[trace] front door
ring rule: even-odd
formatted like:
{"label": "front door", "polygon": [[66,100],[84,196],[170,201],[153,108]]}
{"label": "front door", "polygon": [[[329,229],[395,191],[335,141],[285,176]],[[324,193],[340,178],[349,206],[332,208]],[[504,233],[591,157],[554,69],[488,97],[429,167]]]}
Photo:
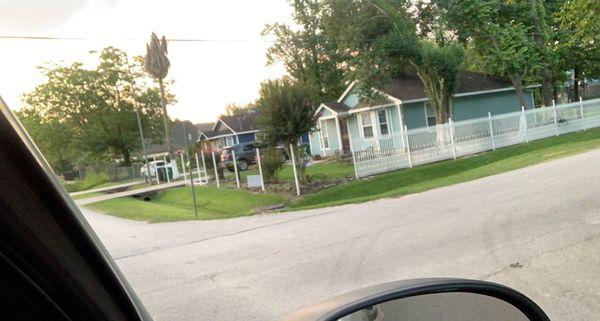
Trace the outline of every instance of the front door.
{"label": "front door", "polygon": [[342,155],[349,155],[351,152],[350,147],[350,143],[348,129],[347,118],[345,117],[339,119],[339,122],[342,145]]}

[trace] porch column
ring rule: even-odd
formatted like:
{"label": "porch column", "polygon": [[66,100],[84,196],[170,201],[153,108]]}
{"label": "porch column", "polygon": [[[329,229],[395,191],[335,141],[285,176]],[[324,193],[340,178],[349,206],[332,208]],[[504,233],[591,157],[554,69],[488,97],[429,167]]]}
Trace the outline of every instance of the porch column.
{"label": "porch column", "polygon": [[338,140],[338,147],[340,151],[340,157],[343,153],[343,148],[341,135],[341,131],[339,121],[339,119],[337,115],[335,117],[336,129]]}
{"label": "porch column", "polygon": [[[406,127],[405,124],[403,123],[403,119],[400,104],[397,104],[396,106],[397,108],[399,121],[400,123],[400,131],[402,134],[403,130],[404,132]],[[404,139],[402,139],[402,144],[404,148],[405,146],[406,148]]]}

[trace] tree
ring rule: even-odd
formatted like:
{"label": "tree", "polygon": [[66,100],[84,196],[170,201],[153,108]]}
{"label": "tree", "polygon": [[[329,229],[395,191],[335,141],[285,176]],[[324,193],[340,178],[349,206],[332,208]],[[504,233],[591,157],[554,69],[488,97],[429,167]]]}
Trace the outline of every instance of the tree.
{"label": "tree", "polygon": [[534,31],[533,36],[540,59],[540,63],[539,67],[540,73],[540,77],[542,81],[542,104],[549,107],[554,97],[554,91],[553,76],[550,69],[550,49],[548,45],[549,39],[546,12],[543,3],[537,0],[530,0],[530,13]]}
{"label": "tree", "polygon": [[[294,154],[298,160],[303,160],[303,156],[298,148],[299,137],[305,133],[313,131],[316,123],[315,106],[315,97],[311,97],[311,93],[306,87],[294,82],[288,78],[281,78],[283,79],[271,80],[262,83],[259,93],[259,97],[256,104],[258,109],[259,115],[258,121],[262,129],[261,134],[264,142],[274,147],[277,143],[284,143],[288,149],[292,146]],[[307,182],[304,161],[296,161],[299,177],[299,181],[303,184]]]}
{"label": "tree", "polygon": [[224,114],[221,115],[224,116],[234,116],[247,114],[247,113],[256,108],[255,104],[253,103],[249,103],[242,105],[235,103],[230,103],[225,106],[225,110]]}
{"label": "tree", "polygon": [[173,143],[170,131],[169,123],[170,123],[167,111],[167,99],[165,93],[165,87],[163,81],[167,75],[170,67],[170,62],[168,58],[168,51],[166,38],[163,36],[160,40],[154,32],[151,35],[151,40],[146,46],[146,53],[144,67],[147,73],[157,81],[159,85],[160,91],[162,112],[165,138],[170,158],[173,159],[174,155]]}
{"label": "tree", "polygon": [[[143,126],[146,137],[157,142],[160,140],[160,94],[158,88],[148,87],[144,83],[140,64],[129,64],[125,53],[115,48],[109,47],[102,50],[99,65],[93,69],[86,69],[80,62],[66,66],[52,65],[41,69],[47,81],[24,96],[25,108],[19,113],[26,119],[25,126],[34,133],[54,133],[63,130],[62,135],[41,136],[41,134],[33,134],[35,141],[40,142],[43,154],[51,154],[58,145],[72,146],[76,155],[66,152],[63,156],[73,162],[78,159],[88,162],[97,162],[122,158],[126,165],[130,165],[132,152],[141,148],[134,106],[139,106]],[[65,144],[63,134],[69,134],[69,144]],[[167,94],[167,99],[172,99],[171,95]]]}
{"label": "tree", "polygon": [[494,74],[506,77],[510,79],[517,92],[521,106],[525,106],[524,89],[524,83],[533,79],[540,67],[540,56],[532,37],[534,32],[529,14],[531,10],[527,3],[514,1],[494,0],[477,1],[473,0],[464,1],[436,0],[436,4],[443,10],[448,26],[461,42],[469,45],[481,57],[480,61],[484,64],[486,70]]}
{"label": "tree", "polygon": [[344,72],[340,65],[341,59],[337,51],[336,42],[327,40],[322,19],[324,7],[323,0],[294,0],[290,2],[293,7],[293,19],[298,27],[297,29],[281,23],[266,25],[262,32],[263,36],[272,35],[277,39],[274,45],[267,50],[267,64],[282,62],[285,68],[289,78],[317,93],[321,102],[337,98],[344,88]]}
{"label": "tree", "polygon": [[59,173],[71,170],[78,160],[78,154],[74,146],[72,138],[73,134],[72,128],[65,122],[55,119],[50,119],[46,120],[38,111],[32,108],[24,108],[17,111],[16,115],[43,154],[53,170]]}
{"label": "tree", "polygon": [[586,77],[597,77],[600,73],[600,24],[600,5],[599,1],[577,0],[566,1],[556,10],[552,16],[553,21],[558,31],[553,46],[559,61],[558,67],[563,70],[573,70],[574,88],[573,99],[578,99],[579,94],[578,87]]}
{"label": "tree", "polygon": [[[368,96],[373,88],[381,87],[389,79],[412,69],[420,78],[436,112],[436,121],[441,124],[447,122],[451,114],[450,99],[455,92],[458,75],[464,58],[464,53],[461,47],[448,41],[433,42],[429,40],[419,39],[414,22],[407,11],[408,2],[399,0],[393,1],[385,1],[367,0],[351,2],[336,1],[332,0],[328,26],[341,46],[345,46],[347,62],[353,69],[352,73],[360,82],[363,96]],[[341,21],[347,17],[352,17],[353,21],[342,24],[349,26],[340,28]]]}

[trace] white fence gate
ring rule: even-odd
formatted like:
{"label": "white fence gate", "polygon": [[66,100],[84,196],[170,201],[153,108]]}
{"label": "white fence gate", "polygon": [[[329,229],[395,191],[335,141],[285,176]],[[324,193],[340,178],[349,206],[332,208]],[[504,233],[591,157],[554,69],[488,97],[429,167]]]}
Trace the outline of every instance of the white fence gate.
{"label": "white fence gate", "polygon": [[353,139],[351,144],[356,176],[361,177],[467,155],[553,136],[600,126],[600,99],[585,101],[504,114],[476,119],[454,122],[434,126],[402,131],[382,138],[376,141],[370,140]]}

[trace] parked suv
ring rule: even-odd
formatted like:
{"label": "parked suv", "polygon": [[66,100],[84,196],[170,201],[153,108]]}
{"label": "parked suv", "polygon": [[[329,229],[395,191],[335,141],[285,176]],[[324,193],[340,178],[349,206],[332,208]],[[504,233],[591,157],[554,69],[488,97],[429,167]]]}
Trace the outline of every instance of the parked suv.
{"label": "parked suv", "polygon": [[[221,154],[221,161],[228,170],[232,172],[235,171],[233,161],[233,156],[232,149],[235,153],[235,158],[236,156],[238,170],[243,171],[247,170],[249,166],[256,163],[256,147],[262,152],[266,150],[266,146],[258,142],[252,141],[231,146],[223,148]],[[284,158],[283,160],[288,159],[287,152],[283,146],[277,146],[277,149],[281,151]]]}

